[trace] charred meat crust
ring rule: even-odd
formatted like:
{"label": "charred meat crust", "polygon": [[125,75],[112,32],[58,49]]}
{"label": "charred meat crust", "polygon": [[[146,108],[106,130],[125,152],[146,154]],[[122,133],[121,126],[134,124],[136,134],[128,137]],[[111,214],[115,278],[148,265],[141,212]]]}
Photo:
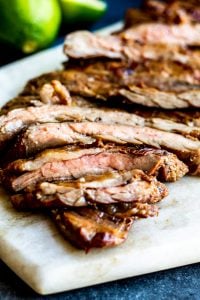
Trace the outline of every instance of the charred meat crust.
{"label": "charred meat crust", "polygon": [[55,210],[52,212],[52,216],[55,223],[58,228],[67,239],[78,248],[86,250],[87,252],[92,248],[98,248],[115,246],[119,245],[124,242],[130,229],[134,219],[128,217],[126,218],[122,218],[109,215],[101,211],[88,208],[80,208],[75,210]]}

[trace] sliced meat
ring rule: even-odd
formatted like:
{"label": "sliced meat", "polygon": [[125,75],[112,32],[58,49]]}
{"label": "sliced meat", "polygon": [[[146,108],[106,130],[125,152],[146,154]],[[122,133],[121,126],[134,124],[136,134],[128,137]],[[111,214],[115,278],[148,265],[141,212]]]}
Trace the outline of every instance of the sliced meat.
{"label": "sliced meat", "polygon": [[141,88],[134,86],[129,86],[130,90],[124,89],[122,89],[119,91],[121,95],[128,99],[133,103],[138,104],[149,107],[159,107],[167,109],[171,109],[193,107],[200,107],[200,90],[190,90],[180,93],[165,92],[152,88]]}
{"label": "sliced meat", "polygon": [[89,174],[94,175],[116,170],[127,170],[140,169],[152,176],[156,176],[163,181],[176,181],[185,175],[189,171],[185,164],[178,160],[176,156],[166,151],[147,148],[139,149],[132,147],[120,147],[108,145],[103,148],[79,149],[54,149],[45,151],[37,156],[35,159],[23,160],[18,160],[10,163],[4,171],[3,179],[4,185],[14,190],[20,190],[25,188],[29,185],[42,181],[48,181],[64,179],[79,178]]}
{"label": "sliced meat", "polygon": [[7,165],[5,171],[12,174],[21,174],[19,173],[34,171],[40,169],[44,164],[59,161],[64,161],[68,160],[77,159],[87,155],[96,155],[102,153],[121,153],[126,154],[131,156],[132,160],[134,160],[134,168],[143,170],[144,171],[151,175],[157,176],[160,180],[165,181],[176,181],[187,173],[188,169],[174,154],[170,153],[165,150],[161,150],[145,147],[140,148],[136,147],[120,146],[106,144],[103,148],[97,147],[88,148],[70,147],[68,146],[64,148],[52,149],[46,150],[39,154],[35,158],[29,159],[20,159],[12,162]]}
{"label": "sliced meat", "polygon": [[[164,181],[176,181],[187,173],[188,169],[182,162],[178,160],[176,156],[165,151],[149,149],[142,149],[140,150],[128,148],[115,147],[111,147],[111,149],[91,149],[91,151],[80,151],[77,153],[77,157],[72,158],[72,156],[69,152],[63,155],[61,151],[57,150],[47,151],[34,160],[18,161],[10,163],[1,176],[1,180],[6,187],[10,187],[13,191],[18,191],[23,189],[30,185],[43,181],[64,180],[69,180],[73,178],[78,178],[89,175],[103,174],[110,171],[119,170],[117,171],[127,170],[140,169],[146,172],[147,174],[156,176]],[[24,173],[15,173],[21,169]]]}
{"label": "sliced meat", "polygon": [[79,207],[80,206],[87,206],[91,204],[98,204],[127,203],[137,202],[146,203],[155,203],[159,201],[163,198],[168,195],[168,191],[164,184],[157,181],[154,177],[148,176],[140,170],[135,170],[128,172],[115,172],[97,176],[82,177],[80,181],[51,183],[45,182],[41,183],[36,186],[29,186],[22,194],[18,194],[11,196],[11,201],[17,209],[51,208],[57,208],[69,206]]}
{"label": "sliced meat", "polygon": [[160,23],[149,23],[147,24],[140,24],[127,29],[120,34],[121,38],[125,40],[129,40],[136,41],[141,43],[160,44],[173,44],[183,46],[200,46],[200,24],[183,24],[173,25],[175,24],[169,25]]}
{"label": "sliced meat", "polygon": [[21,158],[29,156],[43,149],[71,144],[77,144],[81,143],[86,144],[90,144],[95,141],[113,142],[119,144],[130,144],[139,145],[143,144],[159,148],[163,148],[175,152],[181,160],[185,160],[188,163],[193,161],[194,157],[199,157],[200,142],[180,135],[178,134],[166,132],[152,128],[135,126],[113,125],[94,122],[68,123],[62,122],[64,123],[48,123],[40,125],[31,125],[24,133],[19,135],[17,141],[10,151],[8,151],[7,156],[4,160],[9,159],[9,157],[16,158]]}
{"label": "sliced meat", "polygon": [[81,66],[77,64],[72,66],[67,66],[67,70],[66,70],[45,74],[30,81],[26,86],[23,92],[23,95],[35,95],[37,98],[43,85],[54,79],[59,80],[71,93],[85,97],[93,97],[97,99],[103,99],[107,100],[109,97],[118,96],[120,88],[127,88],[131,85],[154,87],[162,91],[168,91],[181,92],[186,91],[189,89],[200,89],[200,72],[199,67],[195,64],[183,64],[168,60],[162,61],[145,60],[141,63],[135,63],[124,61],[113,61],[99,61],[90,63],[86,63]]}
{"label": "sliced meat", "polygon": [[175,122],[171,120],[159,118],[151,118],[145,121],[147,127],[148,125],[149,127],[159,129],[168,132],[176,132],[188,137],[192,137],[200,139],[200,128],[195,126],[190,126],[176,122]]}
{"label": "sliced meat", "polygon": [[138,62],[142,63],[146,60],[163,61],[172,61],[180,63],[186,66],[194,66],[199,69],[200,65],[200,53],[199,49],[191,49],[183,47],[178,45],[162,44],[140,44],[130,41],[126,41],[122,49],[123,60],[127,59],[134,62]]}
{"label": "sliced meat", "polygon": [[101,211],[90,208],[81,208],[74,210],[53,210],[53,218],[55,223],[65,238],[77,247],[83,249],[87,251],[94,247],[99,248],[107,247],[116,246],[122,243],[126,240],[127,236],[133,222],[133,218],[124,218],[114,217],[107,214]]}
{"label": "sliced meat", "polygon": [[[86,155],[95,155],[106,151],[106,146],[105,148],[95,147],[90,148],[82,147],[81,148],[73,145],[74,146],[68,146],[61,148],[44,150],[44,151],[39,153],[35,158],[27,159],[18,159],[20,160],[13,161],[6,166],[6,170],[7,172],[16,173],[20,173],[28,171],[32,171],[36,170],[40,168],[46,163],[48,163],[56,161],[60,161],[76,159]],[[116,151],[121,149],[116,147]]]}
{"label": "sliced meat", "polygon": [[131,144],[144,144],[155,147],[161,147],[176,153],[178,157],[186,163],[189,167],[192,173],[197,169],[199,173],[199,158],[200,142],[196,140],[192,140],[177,134],[160,131],[159,130],[146,127],[133,126],[113,125],[109,125],[97,123],[88,123],[71,123],[70,127],[74,129],[76,132],[80,132],[91,136],[100,138],[103,140],[116,141],[116,138],[120,142],[125,142]]}
{"label": "sliced meat", "polygon": [[164,1],[148,0],[144,2],[144,6],[143,4],[142,10],[132,8],[127,10],[125,17],[125,28],[133,27],[139,24],[149,23],[156,22],[168,24],[192,24],[200,22],[200,12],[199,1],[179,1],[175,0],[169,1]]}
{"label": "sliced meat", "polygon": [[[77,123],[62,123],[62,125],[67,125],[77,133],[79,133],[95,137],[100,137],[105,140],[109,140],[116,139],[120,142],[124,143],[139,144],[144,144],[159,148],[160,147],[167,148],[172,150],[183,151],[198,150],[200,146],[200,142],[198,141],[191,140],[177,134],[164,132],[154,129],[146,127],[134,126],[112,125],[102,123],[92,122],[87,122]],[[175,139],[176,143],[172,146]]]}
{"label": "sliced meat", "polygon": [[[200,129],[195,126],[189,126],[178,122],[162,120],[161,118],[145,118],[141,117],[136,114],[127,112],[122,110],[110,109],[103,107],[104,108],[86,107],[75,107],[59,105],[51,106],[53,105],[43,105],[39,107],[31,107],[15,109],[10,111],[5,115],[0,116],[0,146],[2,150],[4,146],[6,146],[7,142],[16,136],[21,130],[29,125],[38,123],[72,121],[84,121],[101,122],[111,124],[135,125],[146,126],[155,128],[170,132],[178,132],[184,135],[190,135],[199,138],[200,136]],[[137,95],[139,102],[146,100],[141,100],[142,97],[147,99],[148,103],[151,102],[150,98],[152,98],[153,105],[155,105],[157,99],[152,96],[157,93],[153,90],[147,90],[145,96],[141,92],[139,95],[140,89],[137,88]],[[171,107],[171,102],[166,100],[159,97],[160,102],[159,103],[160,106],[167,106]],[[169,98],[169,100],[173,99],[173,97]],[[125,93],[123,90],[121,94]]]}
{"label": "sliced meat", "polygon": [[75,107],[59,105],[43,105],[39,107],[30,107],[15,109],[10,111],[5,115],[0,116],[0,144],[1,150],[5,144],[16,135],[24,128],[32,124],[41,123],[53,122],[74,121],[100,121],[106,123],[118,123],[130,125],[144,125],[144,121],[143,118],[133,114],[126,113],[126,112],[108,109],[102,109],[82,107]]}
{"label": "sliced meat", "polygon": [[[174,0],[170,1],[162,2],[155,0],[147,0],[146,2],[145,0],[145,4],[143,7],[146,13],[158,20],[162,20],[167,23],[199,23],[200,21],[200,5],[198,0],[186,1],[180,1]],[[132,25],[134,25],[134,20],[132,20]]]}
{"label": "sliced meat", "polygon": [[[174,126],[176,127],[183,124],[188,126],[195,131],[197,131],[200,126],[200,111],[196,109],[188,109],[184,110],[180,109],[172,110],[167,110],[144,108],[140,109],[136,108],[131,110],[131,112],[146,119],[150,122],[154,119],[170,120],[171,121],[175,123]],[[187,133],[188,132],[189,133],[188,129],[185,128],[183,132]],[[175,131],[177,130],[174,127]],[[194,135],[192,134],[190,133],[190,135]]]}
{"label": "sliced meat", "polygon": [[21,108],[29,106],[40,106],[43,104],[39,99],[38,97],[35,97],[35,95],[26,95],[22,96],[18,96],[10,100],[0,108],[0,116],[8,113],[10,110],[15,109]]}
{"label": "sliced meat", "polygon": [[[64,51],[66,55],[70,58],[75,59],[81,58],[82,59],[98,58],[104,57],[114,59],[120,59],[138,62],[143,62],[147,59],[154,60],[163,60],[176,61],[185,64],[193,65],[200,68],[200,63],[199,50],[190,50],[180,46],[167,44],[139,44],[134,41],[130,40],[125,41],[119,36],[99,36],[95,34],[88,31],[77,31],[70,34],[66,36],[64,47]],[[80,48],[80,44],[84,44],[84,47]],[[108,39],[112,39],[112,43],[109,42]]]}
{"label": "sliced meat", "polygon": [[86,57],[86,58],[99,57],[103,57],[103,56],[111,58],[122,58],[121,50],[122,44],[118,37],[112,36],[107,36],[105,37],[98,35],[93,34],[88,31],[78,31],[67,35],[67,38],[65,39],[64,48],[64,52],[67,56],[75,58]]}
{"label": "sliced meat", "polygon": [[7,160],[19,158],[28,157],[44,149],[49,148],[74,144],[89,145],[95,143],[96,139],[89,136],[84,135],[73,132],[75,131],[66,125],[69,123],[46,123],[39,125],[33,125],[17,136],[16,142],[6,155],[5,161]]}

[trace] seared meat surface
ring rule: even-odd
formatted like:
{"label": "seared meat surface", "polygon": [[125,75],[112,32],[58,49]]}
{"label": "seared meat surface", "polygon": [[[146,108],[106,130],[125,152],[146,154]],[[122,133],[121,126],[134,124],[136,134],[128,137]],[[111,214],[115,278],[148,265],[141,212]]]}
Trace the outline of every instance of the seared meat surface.
{"label": "seared meat surface", "polygon": [[133,219],[129,217],[125,217],[123,218],[119,217],[111,216],[106,213],[102,211],[89,208],[77,208],[79,209],[58,210],[54,210],[52,214],[54,221],[64,236],[74,245],[79,248],[87,251],[94,247],[98,248],[115,246],[120,244],[125,241],[125,240],[133,222]]}
{"label": "seared meat surface", "polygon": [[72,94],[92,99],[103,100],[111,100],[121,102],[125,101],[129,103],[138,104],[145,106],[158,107],[168,109],[194,107],[200,107],[199,97],[200,85],[200,68],[194,64],[190,65],[186,65],[175,62],[165,61],[151,61],[147,60],[140,64],[115,61],[89,63],[84,66],[69,67],[65,70],[46,74],[30,81],[24,89],[23,95],[32,94],[39,98],[40,96],[40,91],[49,79],[54,80],[55,78],[61,82]]}

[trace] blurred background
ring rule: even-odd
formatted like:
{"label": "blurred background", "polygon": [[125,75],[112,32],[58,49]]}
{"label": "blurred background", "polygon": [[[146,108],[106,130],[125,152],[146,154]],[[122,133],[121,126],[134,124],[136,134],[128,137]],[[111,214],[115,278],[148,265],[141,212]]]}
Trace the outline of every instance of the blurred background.
{"label": "blurred background", "polygon": [[63,43],[64,37],[67,33],[75,30],[86,29],[93,31],[109,25],[122,19],[127,8],[135,6],[136,7],[142,2],[138,0],[105,0],[47,0],[0,0],[0,66],[4,65],[46,48],[52,47],[59,44]]}

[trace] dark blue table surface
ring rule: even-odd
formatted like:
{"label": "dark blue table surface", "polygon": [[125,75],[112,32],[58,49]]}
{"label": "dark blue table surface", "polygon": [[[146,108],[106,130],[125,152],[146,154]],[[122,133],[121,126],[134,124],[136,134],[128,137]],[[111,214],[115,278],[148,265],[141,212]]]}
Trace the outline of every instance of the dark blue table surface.
{"label": "dark blue table surface", "polygon": [[[145,299],[150,300],[158,299],[162,300],[167,299],[173,300],[178,299],[200,299],[200,264],[192,265],[146,275],[117,281],[86,288],[49,296],[43,297],[36,294],[24,283],[4,264],[0,261],[0,299],[41,299],[45,298],[50,299],[63,299],[70,300],[75,299],[88,300],[93,299],[95,300],[100,299],[104,300],[121,299],[131,300],[134,299],[141,300]],[[121,0],[108,0],[109,8],[107,14],[98,22],[89,29],[94,30],[103,27],[119,20],[123,17],[125,10],[129,7],[138,5],[141,1]],[[20,53],[13,54],[12,49],[5,51],[3,47],[0,44],[0,65],[3,65],[16,59],[21,57]],[[63,40],[61,36],[56,42],[57,44]],[[178,252],[173,254],[178,256]]]}

